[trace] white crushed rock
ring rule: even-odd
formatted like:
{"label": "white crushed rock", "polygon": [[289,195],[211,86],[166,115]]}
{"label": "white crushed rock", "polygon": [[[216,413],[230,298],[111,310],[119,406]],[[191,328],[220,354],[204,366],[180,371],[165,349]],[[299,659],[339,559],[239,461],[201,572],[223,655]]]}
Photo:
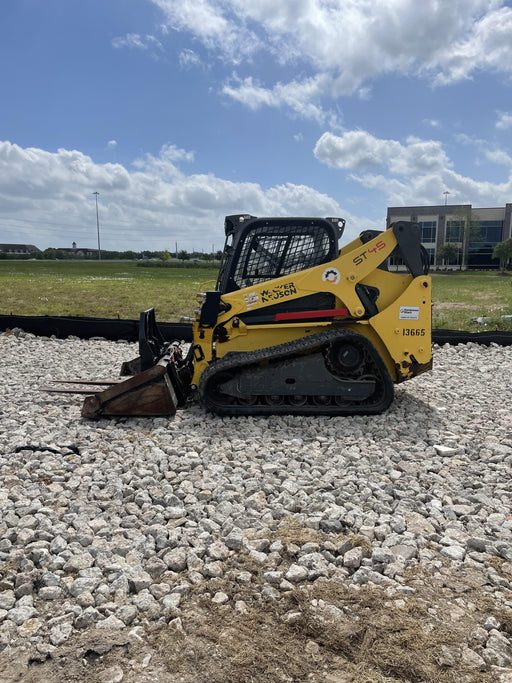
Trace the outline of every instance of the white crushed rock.
{"label": "white crushed rock", "polygon": [[[482,586],[500,608],[511,609],[512,582],[495,562],[512,562],[512,347],[467,345],[435,347],[433,371],[396,388],[396,400],[387,414],[373,417],[292,417],[222,418],[206,414],[198,405],[177,413],[174,418],[81,420],[81,397],[40,393],[36,388],[54,379],[115,377],[122,361],[137,356],[135,345],[94,340],[39,338],[17,331],[0,335],[0,649],[23,637],[40,650],[66,642],[73,630],[89,627],[121,629],[159,621],[177,624],[192,592],[201,590],[220,606],[232,600],[218,585],[236,554],[246,553],[250,564],[234,576],[239,586],[250,585],[259,566],[265,583],[259,589],[264,600],[275,600],[301,583],[332,579],[355,587],[373,582],[399,603],[412,591],[405,577],[407,567],[420,567],[433,576],[448,565],[478,572]],[[464,661],[475,666],[508,667],[512,658],[511,639],[493,615],[480,625],[479,654],[465,648]],[[324,532],[324,542],[308,542],[301,547],[279,541],[272,534],[289,518],[309,529]],[[231,605],[238,613],[248,608],[239,598]],[[119,671],[112,669],[111,680],[122,680]]]}

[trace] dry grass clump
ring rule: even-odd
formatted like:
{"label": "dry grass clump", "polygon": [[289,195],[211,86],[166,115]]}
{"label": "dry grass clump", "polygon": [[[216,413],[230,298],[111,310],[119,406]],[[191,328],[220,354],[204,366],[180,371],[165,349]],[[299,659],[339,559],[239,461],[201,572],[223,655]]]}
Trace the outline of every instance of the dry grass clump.
{"label": "dry grass clump", "polygon": [[512,562],[507,561],[503,558],[496,556],[492,556],[487,560],[487,564],[495,569],[498,574],[509,581],[512,580]]}
{"label": "dry grass clump", "polygon": [[234,613],[230,608],[204,604],[183,621],[187,635],[182,634],[178,636],[164,628],[155,635],[154,642],[166,664],[169,674],[180,674],[180,681],[207,681],[211,683],[238,683],[286,681],[302,681],[304,674],[314,669],[312,658],[304,648],[304,641],[291,637],[290,630],[272,610],[257,608],[244,615]]}
{"label": "dry grass clump", "polygon": [[328,541],[337,546],[346,542],[352,547],[361,547],[370,552],[372,548],[371,541],[366,537],[361,535],[351,534],[347,535],[341,534],[334,536],[322,531],[304,526],[300,519],[292,517],[287,517],[273,533],[273,540],[279,540],[285,545],[292,544],[300,547],[307,543],[316,543],[320,545]]}
{"label": "dry grass clump", "polygon": [[324,532],[307,527],[299,520],[292,517],[287,517],[273,533],[274,540],[279,540],[284,544],[294,544],[300,547],[305,544],[310,542],[317,543],[323,542],[327,536]]}
{"label": "dry grass clump", "polygon": [[[488,674],[471,670],[463,664],[460,658],[461,635],[456,628],[434,621],[427,612],[427,605],[413,597],[406,600],[400,607],[380,590],[372,587],[363,587],[355,591],[340,585],[334,586],[325,581],[315,585],[308,595],[300,598],[302,616],[299,627],[307,638],[313,638],[327,650],[341,656],[364,672],[371,681],[389,680],[398,681],[437,681],[441,683],[453,683],[461,681],[471,672],[470,680],[476,683],[491,680]],[[310,602],[315,599],[337,607],[345,612],[345,616],[326,617]],[[447,657],[455,661],[447,665]]]}

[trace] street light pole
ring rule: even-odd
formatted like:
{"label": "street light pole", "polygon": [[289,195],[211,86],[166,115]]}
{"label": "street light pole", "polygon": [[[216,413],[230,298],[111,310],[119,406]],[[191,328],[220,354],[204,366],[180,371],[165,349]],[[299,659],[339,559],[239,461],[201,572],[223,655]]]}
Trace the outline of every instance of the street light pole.
{"label": "street light pole", "polygon": [[98,260],[102,261],[101,260],[100,236],[99,220],[98,205],[98,199],[99,191],[98,193],[97,191],[92,193],[95,195],[96,209],[97,228],[98,250]]}
{"label": "street light pole", "polygon": [[451,193],[448,191],[444,191],[443,193],[445,196],[445,206],[447,205],[447,201],[448,195]]}

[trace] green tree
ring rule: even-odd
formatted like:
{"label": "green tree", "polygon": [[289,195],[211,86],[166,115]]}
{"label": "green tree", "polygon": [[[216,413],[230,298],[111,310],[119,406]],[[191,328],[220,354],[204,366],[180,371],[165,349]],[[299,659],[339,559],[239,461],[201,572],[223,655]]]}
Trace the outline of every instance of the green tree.
{"label": "green tree", "polygon": [[132,250],[126,250],[128,251],[120,252],[120,255],[119,255],[121,259],[130,260],[134,260],[140,257],[140,253],[138,253]]}
{"label": "green tree", "polygon": [[190,259],[190,255],[188,252],[184,250],[180,250],[177,254],[178,259],[179,259],[183,261],[188,260]]}
{"label": "green tree", "polygon": [[53,260],[57,258],[57,250],[54,248],[46,248],[43,253],[45,258],[46,259]]}
{"label": "green tree", "polygon": [[446,243],[459,243],[461,246],[461,255],[459,263],[460,270],[462,266],[467,260],[467,257],[470,241],[477,241],[480,234],[481,225],[479,215],[475,213],[467,206],[462,205],[457,207],[451,215],[447,219],[446,235],[445,239]]}
{"label": "green tree", "polygon": [[512,258],[512,238],[509,238],[495,245],[493,252],[493,258],[500,258],[501,261],[502,269],[510,269],[511,262]]}
{"label": "green tree", "polygon": [[459,252],[459,248],[456,243],[451,242],[447,242],[442,245],[437,254],[439,259],[440,258],[447,261],[454,259],[458,256]]}
{"label": "green tree", "polygon": [[169,261],[171,257],[171,256],[168,250],[164,250],[161,255],[162,262],[163,261]]}

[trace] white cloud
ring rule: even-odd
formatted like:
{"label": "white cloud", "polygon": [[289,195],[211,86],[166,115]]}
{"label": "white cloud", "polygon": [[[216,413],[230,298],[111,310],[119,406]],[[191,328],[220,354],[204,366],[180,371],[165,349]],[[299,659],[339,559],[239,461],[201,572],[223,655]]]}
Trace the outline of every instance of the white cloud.
{"label": "white cloud", "polygon": [[222,60],[251,67],[256,53],[268,55],[279,65],[290,64],[301,66],[309,76],[263,86],[246,76],[224,85],[225,94],[251,108],[288,106],[298,115],[323,123],[329,117],[320,98],[336,98],[355,94],[364,99],[370,95],[370,81],[384,74],[396,73],[425,78],[441,86],[468,78],[482,69],[512,75],[512,9],[502,0],[452,0],[442,3],[436,0],[360,0],[349,2],[345,0],[218,0],[151,0],[162,10],[168,28],[187,33]]}
{"label": "white cloud", "polygon": [[184,49],[179,53],[178,57],[179,63],[182,68],[188,69],[194,67],[199,67],[203,66],[203,65],[199,56],[195,51],[188,49]]}
{"label": "white cloud", "polygon": [[229,1],[224,9],[222,2],[205,0],[150,0],[162,10],[168,27],[173,30],[188,32],[197,39],[208,49],[218,52],[219,56],[236,64],[252,55],[259,47],[259,41],[253,32],[229,12]]}
{"label": "white cloud", "polygon": [[339,137],[329,132],[323,134],[317,142],[314,149],[314,154],[318,159],[332,168],[347,169],[356,169],[375,168],[386,166],[393,174],[404,174],[416,172],[424,173],[438,171],[450,164],[439,142],[409,137],[404,145],[395,140],[378,139],[365,131],[348,131]]}
{"label": "white cloud", "polygon": [[498,114],[498,119],[496,123],[496,128],[502,130],[506,130],[512,128],[512,113],[500,112]]}
{"label": "white cloud", "polygon": [[427,66],[433,72],[438,71],[434,81],[439,84],[445,84],[469,78],[477,71],[491,71],[512,74],[512,7],[500,7],[504,2],[488,2],[488,11],[474,21],[461,37],[453,34],[451,44],[434,55]]}
{"label": "white cloud", "polygon": [[118,144],[116,140],[110,140],[109,142],[108,140],[107,147],[109,149],[114,149],[116,148]]}
{"label": "white cloud", "polygon": [[346,169],[352,169],[374,167],[378,167],[386,163],[393,153],[393,146],[396,150],[401,144],[394,141],[378,140],[365,131],[348,131],[341,136],[337,136],[329,132],[324,133],[315,145],[314,153],[317,158],[331,168]]}
{"label": "white cloud", "polygon": [[123,48],[147,50],[152,50],[156,49],[160,50],[164,49],[161,43],[156,37],[151,35],[147,35],[143,37],[139,34],[134,33],[130,33],[125,36],[113,38],[112,41],[113,48]]}
{"label": "white cloud", "polygon": [[475,155],[475,163],[479,165],[481,164],[483,159],[498,164],[508,166],[512,165],[512,157],[506,152],[503,149],[490,146],[489,141],[464,134],[458,134],[455,139],[462,144],[468,146],[473,146],[478,152],[480,156]]}
{"label": "white cloud", "polygon": [[[512,189],[512,174],[502,182],[496,183],[473,180],[454,171],[452,163],[438,140],[423,140],[413,137],[406,138],[405,143],[395,140],[376,138],[366,131],[349,131],[340,136],[325,132],[317,141],[314,151],[316,157],[331,168],[359,172],[350,174],[350,178],[368,189],[377,190],[385,194],[388,205],[407,205],[438,204],[442,202],[442,195],[445,190],[450,191],[450,199],[458,203],[468,202],[478,206],[493,206],[503,204],[510,200]],[[511,166],[512,160],[505,152],[486,150],[487,158],[493,162]]]}
{"label": "white cloud", "polygon": [[251,77],[241,80],[235,75],[222,89],[223,93],[240,102],[252,110],[256,110],[263,106],[279,108],[285,106],[301,117],[306,119],[313,120],[320,124],[326,124],[333,128],[339,127],[339,118],[334,112],[325,110],[315,102],[321,94],[325,86],[325,77],[321,75],[301,81],[294,81],[284,84],[279,82],[271,88],[265,88]]}
{"label": "white cloud", "polygon": [[474,207],[502,206],[509,200],[512,189],[512,177],[501,183],[493,183],[485,181],[477,181],[473,179],[456,173],[450,169],[446,169],[440,174],[425,174],[407,178],[368,174],[351,176],[364,187],[382,192],[386,197],[387,205],[392,206],[425,205],[440,204],[444,203],[443,192],[448,189],[451,203],[471,203]]}
{"label": "white cloud", "polygon": [[193,153],[171,145],[164,146],[159,155],[147,154],[134,162],[134,170],[128,170],[120,164],[98,164],[80,151],[60,149],[56,153],[36,148],[24,148],[6,141],[0,143],[0,228],[4,242],[28,242],[43,249],[49,246],[68,246],[74,240],[81,246],[93,246],[96,232],[96,218],[93,192],[99,192],[100,227],[103,247],[107,249],[168,249],[177,240],[184,249],[201,248],[207,234],[209,245],[213,242],[220,247],[224,240],[223,223],[224,215],[247,212],[256,215],[339,215],[349,220],[347,234],[353,236],[363,229],[375,226],[344,211],[334,199],[308,186],[288,183],[265,188],[256,183],[229,181],[211,174],[186,174],[178,164],[193,161]]}
{"label": "white cloud", "polygon": [[151,175],[159,178],[172,180],[181,176],[181,172],[175,163],[180,162],[192,162],[194,159],[194,152],[184,150],[172,145],[163,145],[158,156],[155,156],[149,153],[140,158],[135,160],[133,164],[136,168]]}
{"label": "white cloud", "polygon": [[493,150],[485,149],[485,155],[488,160],[498,164],[500,164],[512,167],[512,157],[507,153],[503,150]]}
{"label": "white cloud", "polygon": [[368,101],[371,99],[372,93],[372,89],[369,87],[362,87],[357,90],[357,95],[361,100]]}

